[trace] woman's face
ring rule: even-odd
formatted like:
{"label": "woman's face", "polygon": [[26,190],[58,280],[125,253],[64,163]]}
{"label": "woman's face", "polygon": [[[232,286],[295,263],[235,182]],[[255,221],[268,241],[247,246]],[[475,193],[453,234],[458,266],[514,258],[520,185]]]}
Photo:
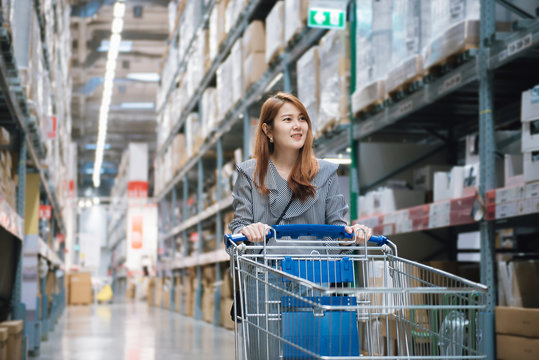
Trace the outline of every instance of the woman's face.
{"label": "woman's face", "polygon": [[273,141],[276,148],[282,149],[299,150],[304,146],[308,131],[309,131],[308,123],[304,114],[300,113],[299,109],[294,105],[288,102],[285,102],[274,119],[272,130],[266,125],[266,133]]}

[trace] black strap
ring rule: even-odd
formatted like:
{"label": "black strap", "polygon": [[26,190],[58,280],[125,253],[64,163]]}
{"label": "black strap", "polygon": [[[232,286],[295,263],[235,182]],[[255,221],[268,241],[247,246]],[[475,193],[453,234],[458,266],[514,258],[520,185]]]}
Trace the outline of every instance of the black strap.
{"label": "black strap", "polygon": [[279,225],[281,221],[286,213],[292,202],[294,198],[293,193],[288,203],[283,211],[277,220],[275,224],[275,225]]}

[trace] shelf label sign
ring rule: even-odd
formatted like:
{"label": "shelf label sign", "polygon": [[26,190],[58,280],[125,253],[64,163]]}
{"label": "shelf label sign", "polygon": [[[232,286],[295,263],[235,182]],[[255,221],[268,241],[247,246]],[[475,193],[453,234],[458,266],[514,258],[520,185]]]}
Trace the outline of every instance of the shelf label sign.
{"label": "shelf label sign", "polygon": [[39,210],[39,219],[42,220],[47,220],[47,221],[51,219],[52,209],[53,208],[49,205],[40,205]]}
{"label": "shelf label sign", "polygon": [[346,22],[346,1],[311,0],[309,3],[308,22],[309,27],[317,28],[338,29],[344,29]]}
{"label": "shelf label sign", "polygon": [[148,182],[146,181],[130,181],[128,184],[128,198],[133,199],[143,199],[148,197]]}

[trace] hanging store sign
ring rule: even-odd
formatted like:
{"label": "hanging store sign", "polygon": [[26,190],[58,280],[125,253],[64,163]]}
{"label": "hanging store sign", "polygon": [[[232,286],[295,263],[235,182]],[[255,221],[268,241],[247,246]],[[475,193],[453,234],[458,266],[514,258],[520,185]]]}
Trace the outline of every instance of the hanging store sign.
{"label": "hanging store sign", "polygon": [[131,199],[140,199],[147,198],[148,196],[148,182],[146,181],[130,181],[128,184],[128,197]]}
{"label": "hanging store sign", "polygon": [[346,24],[346,5],[347,1],[342,1],[314,0],[309,1],[308,24],[309,27],[317,28],[338,29],[344,29]]}
{"label": "hanging store sign", "polygon": [[55,116],[49,116],[45,118],[45,132],[47,139],[54,139],[56,138],[57,130],[57,117]]}
{"label": "hanging store sign", "polygon": [[51,219],[52,213],[52,206],[48,205],[40,205],[39,208],[39,219],[41,220],[45,220],[49,221]]}

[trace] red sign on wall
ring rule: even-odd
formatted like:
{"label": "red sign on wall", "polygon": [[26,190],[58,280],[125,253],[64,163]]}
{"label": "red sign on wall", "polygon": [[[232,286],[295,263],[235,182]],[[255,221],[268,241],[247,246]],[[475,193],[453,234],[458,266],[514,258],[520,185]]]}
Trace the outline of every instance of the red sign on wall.
{"label": "red sign on wall", "polygon": [[39,219],[42,220],[50,220],[51,218],[52,211],[52,207],[49,205],[40,205],[39,210]]}
{"label": "red sign on wall", "polygon": [[48,139],[54,139],[56,138],[57,128],[57,120],[56,116],[48,116],[45,121],[46,131],[46,135]]}
{"label": "red sign on wall", "polygon": [[148,196],[148,182],[144,181],[132,181],[128,183],[128,197],[131,198],[147,198]]}

